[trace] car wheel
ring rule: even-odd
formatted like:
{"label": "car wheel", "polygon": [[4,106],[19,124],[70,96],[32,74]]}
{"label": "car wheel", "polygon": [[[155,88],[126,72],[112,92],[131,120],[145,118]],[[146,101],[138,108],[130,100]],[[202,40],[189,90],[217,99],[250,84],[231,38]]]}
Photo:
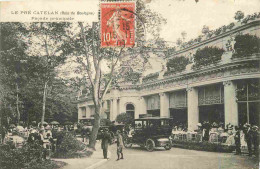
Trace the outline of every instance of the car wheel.
{"label": "car wheel", "polygon": [[154,150],[155,146],[155,144],[153,140],[152,139],[148,139],[146,142],[146,149],[151,152],[152,151]]}
{"label": "car wheel", "polygon": [[169,144],[168,142],[164,148],[167,150],[170,150],[172,146],[171,146],[170,142]]}

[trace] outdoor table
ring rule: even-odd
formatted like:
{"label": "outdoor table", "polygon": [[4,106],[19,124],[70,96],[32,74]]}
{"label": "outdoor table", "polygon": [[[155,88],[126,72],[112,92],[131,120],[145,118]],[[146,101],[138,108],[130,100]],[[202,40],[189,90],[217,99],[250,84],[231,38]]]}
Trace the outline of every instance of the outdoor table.
{"label": "outdoor table", "polygon": [[193,132],[191,131],[187,133],[187,139],[188,141],[192,140],[196,140],[196,136],[197,132]]}

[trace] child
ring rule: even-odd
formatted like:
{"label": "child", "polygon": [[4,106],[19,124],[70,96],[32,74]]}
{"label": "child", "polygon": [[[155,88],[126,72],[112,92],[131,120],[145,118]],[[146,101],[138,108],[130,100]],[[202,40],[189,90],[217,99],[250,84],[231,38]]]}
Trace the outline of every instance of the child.
{"label": "child", "polygon": [[121,159],[123,159],[123,151],[122,153],[123,145],[123,139],[120,131],[118,129],[117,132],[117,153],[118,159],[116,160],[120,160],[120,153],[121,155]]}

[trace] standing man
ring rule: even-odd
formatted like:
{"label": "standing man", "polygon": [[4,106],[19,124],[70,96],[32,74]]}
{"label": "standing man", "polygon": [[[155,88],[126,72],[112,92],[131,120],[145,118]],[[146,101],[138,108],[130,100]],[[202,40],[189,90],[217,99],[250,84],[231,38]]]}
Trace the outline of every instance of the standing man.
{"label": "standing man", "polygon": [[250,156],[252,156],[252,132],[250,124],[245,124],[244,127],[245,140],[247,144],[249,155]]}
{"label": "standing man", "polygon": [[[117,154],[118,158],[117,161],[121,159],[123,159],[123,140],[120,130],[117,130]],[[120,159],[120,155],[121,153],[121,157]]]}
{"label": "standing man", "polygon": [[101,149],[102,148],[103,149],[103,153],[104,159],[109,159],[107,157],[108,145],[111,144],[111,137],[110,132],[109,134],[107,127],[102,135]]}
{"label": "standing man", "polygon": [[258,126],[253,126],[252,129],[252,141],[254,148],[254,153],[256,157],[259,157],[259,139]]}
{"label": "standing man", "polygon": [[235,141],[236,151],[235,155],[237,155],[241,154],[241,150],[240,146],[241,148],[240,134],[240,130],[238,126],[235,126],[236,133],[235,134]]}

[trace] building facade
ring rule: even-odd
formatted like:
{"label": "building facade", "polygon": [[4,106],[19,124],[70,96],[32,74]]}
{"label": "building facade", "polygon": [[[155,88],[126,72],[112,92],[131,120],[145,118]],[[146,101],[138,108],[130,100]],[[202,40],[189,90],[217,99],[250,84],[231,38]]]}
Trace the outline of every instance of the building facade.
{"label": "building facade", "polygon": [[[236,126],[241,125],[247,122],[253,124],[259,125],[259,109],[260,105],[259,92],[259,83],[260,71],[259,67],[260,55],[258,52],[252,53],[242,57],[234,57],[235,50],[234,47],[236,43],[235,38],[239,35],[250,35],[260,37],[260,21],[259,16],[255,16],[243,23],[236,23],[232,26],[222,27],[210,35],[210,31],[208,34],[186,43],[179,47],[176,52],[172,53],[164,60],[166,62],[177,57],[183,56],[189,59],[189,63],[184,70],[178,72],[167,70],[162,70],[141,78],[139,83],[135,84],[127,83],[123,83],[115,88],[111,88],[105,98],[103,103],[104,111],[103,118],[107,118],[113,121],[117,115],[124,112],[129,114],[134,118],[138,118],[140,114],[151,114],[155,116],[173,117],[175,124],[186,124],[189,130],[197,129],[197,124],[206,121],[227,124],[229,123]],[[220,60],[212,64],[201,66],[195,69],[193,67],[194,63],[193,56],[198,50],[206,47],[217,47],[224,50]],[[78,120],[90,118],[94,113],[93,101],[83,95],[78,98]]]}

